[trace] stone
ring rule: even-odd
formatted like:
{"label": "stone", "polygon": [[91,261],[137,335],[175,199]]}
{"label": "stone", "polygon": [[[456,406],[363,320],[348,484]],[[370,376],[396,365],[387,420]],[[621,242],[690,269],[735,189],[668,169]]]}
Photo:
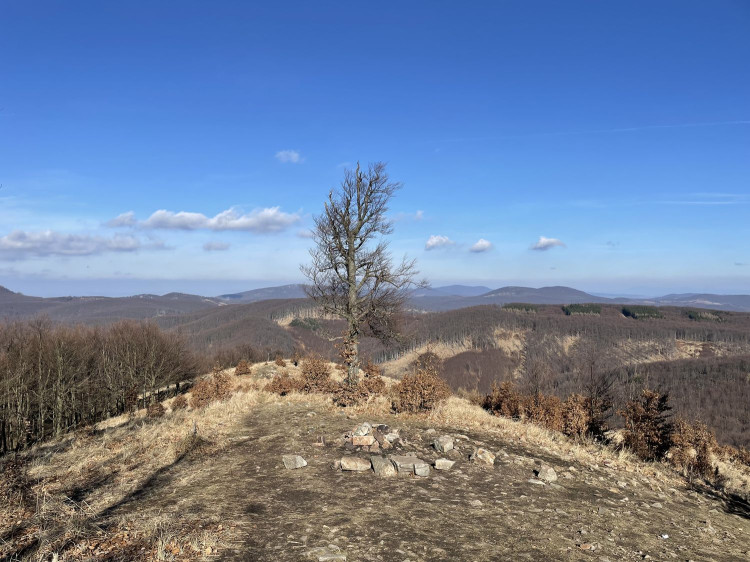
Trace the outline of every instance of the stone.
{"label": "stone", "polygon": [[388,442],[393,443],[393,442],[398,440],[399,438],[399,433],[395,432],[390,432],[385,434],[385,438]]}
{"label": "stone", "polygon": [[557,475],[553,468],[547,465],[542,464],[540,468],[535,471],[537,478],[543,481],[548,482],[553,482],[557,480]]}
{"label": "stone", "polygon": [[473,453],[470,458],[475,461],[484,463],[489,465],[493,465],[495,460],[495,455],[491,452],[481,447],[476,449]]}
{"label": "stone", "polygon": [[477,499],[473,499],[475,500],[472,500],[468,503],[473,507],[480,507],[483,505],[481,501]]}
{"label": "stone", "polygon": [[438,451],[444,453],[448,452],[454,448],[454,442],[453,438],[447,435],[443,435],[434,440],[433,447]]}
{"label": "stone", "polygon": [[352,444],[355,446],[370,446],[377,441],[374,436],[370,435],[354,435],[352,438]]}
{"label": "stone", "polygon": [[371,461],[360,457],[349,456],[341,457],[341,469],[344,471],[366,471],[371,469]]}
{"label": "stone", "polygon": [[383,434],[386,434],[390,432],[390,428],[388,425],[384,424],[379,424],[375,426],[376,430]]}
{"label": "stone", "polygon": [[370,460],[373,468],[376,475],[383,477],[387,477],[396,476],[397,474],[396,468],[391,460],[380,456],[372,456]]}
{"label": "stone", "polygon": [[305,459],[298,455],[283,455],[282,460],[285,468],[290,469],[296,469],[301,468],[307,466]]}
{"label": "stone", "polygon": [[428,477],[430,474],[430,468],[429,464],[423,461],[417,459],[414,464],[414,475],[422,477]]}
{"label": "stone", "polygon": [[431,429],[426,430],[426,434],[431,435],[432,435],[436,434],[436,430],[433,428],[429,428]]}
{"label": "stone", "polygon": [[450,470],[456,462],[454,461],[443,458],[439,458],[434,462],[435,469],[440,470]]}
{"label": "stone", "polygon": [[354,432],[352,436],[361,436],[370,435],[372,431],[372,426],[368,422],[364,422],[357,427]]}
{"label": "stone", "polygon": [[392,455],[389,457],[397,469],[399,473],[414,473],[416,464],[429,466],[415,456],[396,455]]}

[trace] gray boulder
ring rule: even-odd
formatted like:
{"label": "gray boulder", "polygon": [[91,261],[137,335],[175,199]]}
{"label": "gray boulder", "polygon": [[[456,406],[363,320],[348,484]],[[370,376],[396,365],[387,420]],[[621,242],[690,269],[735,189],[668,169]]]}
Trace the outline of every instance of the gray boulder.
{"label": "gray boulder", "polygon": [[307,466],[305,459],[298,455],[283,455],[282,460],[285,468],[290,469],[296,469],[301,468]]}

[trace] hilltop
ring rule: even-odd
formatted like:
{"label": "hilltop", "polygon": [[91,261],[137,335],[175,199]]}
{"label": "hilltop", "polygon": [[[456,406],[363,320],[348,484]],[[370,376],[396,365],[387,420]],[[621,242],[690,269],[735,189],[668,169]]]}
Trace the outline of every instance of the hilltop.
{"label": "hilltop", "polygon": [[[336,408],[327,394],[271,394],[263,388],[281,369],[299,377],[296,366],[254,365],[249,375],[229,375],[231,395],[204,408],[179,409],[173,397],[165,402],[166,415],[148,418],[145,411],[115,418],[36,447],[18,457],[28,472],[10,484],[19,499],[0,522],[0,557],[29,556],[40,545],[48,556],[57,551],[61,560],[209,560],[457,560],[535,559],[604,560],[685,559],[736,560],[749,556],[750,510],[741,495],[750,491],[748,473],[726,473],[731,494],[695,481],[691,484],[665,465],[637,461],[631,455],[589,442],[577,442],[530,424],[493,416],[464,399],[453,396],[425,415],[392,414],[388,400],[378,396],[357,407]],[[371,459],[397,456],[423,461],[427,469],[408,468],[384,477],[373,472]],[[300,455],[307,465],[296,469],[285,468],[284,455]],[[439,457],[456,463],[444,471],[432,466]],[[434,443],[438,437],[453,448],[439,453]],[[340,469],[355,464],[357,458],[368,468],[358,471]]]}

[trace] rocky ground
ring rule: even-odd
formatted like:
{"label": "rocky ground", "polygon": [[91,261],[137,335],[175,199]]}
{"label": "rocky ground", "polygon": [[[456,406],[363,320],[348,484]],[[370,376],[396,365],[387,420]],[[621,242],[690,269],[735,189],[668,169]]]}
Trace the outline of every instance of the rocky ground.
{"label": "rocky ground", "polygon": [[[532,444],[511,441],[458,426],[440,426],[423,419],[381,416],[376,419],[354,416],[317,403],[285,402],[259,405],[237,425],[229,439],[233,444],[217,455],[176,465],[157,476],[131,501],[119,505],[110,515],[131,511],[143,517],[197,518],[225,524],[224,545],[215,556],[224,560],[516,560],[746,560],[750,555],[750,515],[745,504],[713,498],[709,493],[684,486],[673,487],[637,473],[577,461],[573,455],[559,456]],[[418,458],[423,476],[417,476],[403,457]],[[455,462],[449,469],[437,470],[433,464],[440,458]],[[401,457],[401,471],[388,459],[393,456]],[[377,475],[372,467],[372,457],[381,472],[393,475]],[[356,432],[365,421],[374,428]]]}

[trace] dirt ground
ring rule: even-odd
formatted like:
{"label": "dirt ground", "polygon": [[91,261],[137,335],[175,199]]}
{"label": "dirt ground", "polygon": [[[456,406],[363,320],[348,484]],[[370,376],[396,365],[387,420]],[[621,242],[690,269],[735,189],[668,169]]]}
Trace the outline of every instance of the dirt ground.
{"label": "dirt ground", "polygon": [[[531,443],[507,442],[497,435],[476,432],[460,427],[441,427],[423,419],[382,416],[372,419],[312,402],[281,402],[260,404],[233,426],[229,446],[214,455],[188,457],[153,476],[140,490],[102,515],[101,525],[123,516],[200,521],[223,528],[223,546],[209,558],[246,561],[323,560],[373,561],[464,560],[750,560],[750,511],[740,499],[716,498],[709,491],[682,486],[669,488],[645,476],[600,465],[580,463],[571,456],[560,456]],[[435,435],[449,434],[456,438],[456,463],[450,471],[432,470],[428,478],[405,475],[383,479],[371,472],[349,473],[333,468],[335,461],[348,454],[369,458],[370,453],[345,450],[340,437],[364,421],[386,424],[399,431],[403,442],[400,452],[413,452],[428,462],[441,456],[430,447]],[[542,461],[556,469],[559,479],[550,485],[529,481]],[[480,445],[498,454],[494,466],[480,466],[467,458]],[[300,454],[309,465],[296,471],[283,468],[282,454]],[[316,445],[323,438],[326,446]]]}

